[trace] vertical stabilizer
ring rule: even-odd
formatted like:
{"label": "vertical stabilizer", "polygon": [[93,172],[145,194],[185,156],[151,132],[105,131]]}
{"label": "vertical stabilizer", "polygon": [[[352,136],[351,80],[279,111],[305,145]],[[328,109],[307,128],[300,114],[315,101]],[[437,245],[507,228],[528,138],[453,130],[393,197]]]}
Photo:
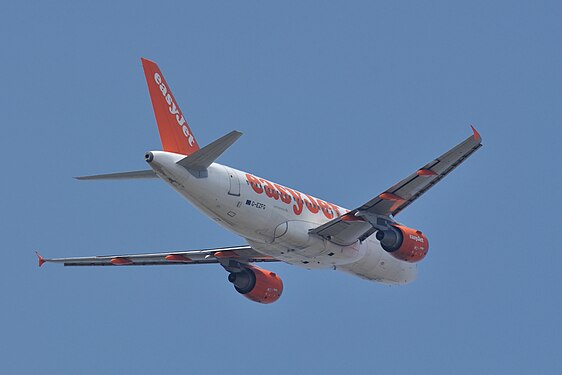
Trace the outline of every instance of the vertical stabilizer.
{"label": "vertical stabilizer", "polygon": [[187,155],[191,154],[199,149],[198,144],[181,110],[157,64],[149,60],[142,58],[142,63],[146,78],[150,96],[156,119],[163,148],[164,151]]}

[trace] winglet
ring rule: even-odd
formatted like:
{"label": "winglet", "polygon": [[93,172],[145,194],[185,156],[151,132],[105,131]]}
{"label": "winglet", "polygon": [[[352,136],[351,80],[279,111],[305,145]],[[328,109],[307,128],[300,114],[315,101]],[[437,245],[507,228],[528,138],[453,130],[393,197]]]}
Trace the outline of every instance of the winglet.
{"label": "winglet", "polygon": [[39,253],[38,251],[35,251],[36,255],[38,259],[38,266],[41,267],[46,261]]}
{"label": "winglet", "polygon": [[481,141],[481,137],[478,131],[475,129],[473,125],[470,125],[473,132],[473,136],[475,141]]}

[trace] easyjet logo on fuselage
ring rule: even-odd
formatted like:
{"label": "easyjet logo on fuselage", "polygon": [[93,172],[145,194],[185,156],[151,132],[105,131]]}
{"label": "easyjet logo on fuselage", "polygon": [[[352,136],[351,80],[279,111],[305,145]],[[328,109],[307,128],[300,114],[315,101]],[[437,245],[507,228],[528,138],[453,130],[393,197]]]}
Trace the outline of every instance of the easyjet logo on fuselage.
{"label": "easyjet logo on fuselage", "polygon": [[311,213],[316,214],[321,211],[327,219],[333,219],[335,215],[340,216],[340,212],[339,207],[331,203],[327,202],[321,200],[299,192],[295,190],[276,184],[264,179],[256,177],[248,173],[246,173],[247,182],[256,194],[264,194],[268,197],[275,200],[279,200],[288,205],[292,203],[294,215],[302,215],[305,206]]}
{"label": "easyjet logo on fuselage", "polygon": [[183,115],[178,107],[175,102],[169,90],[163,82],[162,78],[157,71],[154,75],[154,79],[156,83],[159,87],[166,102],[169,106],[169,112],[174,115],[179,126],[181,127],[184,134],[187,138],[190,146],[193,146],[194,138],[190,132]]}

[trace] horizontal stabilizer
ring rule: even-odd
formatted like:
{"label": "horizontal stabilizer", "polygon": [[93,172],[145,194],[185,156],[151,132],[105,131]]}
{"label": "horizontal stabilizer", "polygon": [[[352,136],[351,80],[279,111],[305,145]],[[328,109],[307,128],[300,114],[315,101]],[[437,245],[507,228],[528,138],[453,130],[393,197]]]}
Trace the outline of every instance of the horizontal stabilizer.
{"label": "horizontal stabilizer", "polygon": [[144,179],[159,178],[153,170],[143,170],[141,171],[136,171],[116,173],[96,175],[75,177],[75,179],[82,180],[115,180],[138,179]]}
{"label": "horizontal stabilizer", "polygon": [[233,131],[228,134],[218,139],[179,161],[176,163],[187,169],[195,171],[204,171],[228,148],[243,134],[237,131]]}

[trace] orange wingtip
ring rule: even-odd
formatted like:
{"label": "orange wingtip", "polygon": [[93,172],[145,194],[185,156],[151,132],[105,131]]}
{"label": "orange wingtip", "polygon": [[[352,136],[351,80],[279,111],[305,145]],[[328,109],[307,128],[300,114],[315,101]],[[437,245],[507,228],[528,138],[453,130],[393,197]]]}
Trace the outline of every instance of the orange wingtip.
{"label": "orange wingtip", "polygon": [[166,255],[165,259],[172,262],[185,263],[189,263],[193,260],[183,255],[177,254]]}
{"label": "orange wingtip", "polygon": [[134,262],[127,258],[117,257],[119,258],[113,258],[109,261],[113,264],[116,265],[130,265]]}
{"label": "orange wingtip", "polygon": [[40,255],[38,251],[35,251],[36,255],[38,259],[38,266],[41,267],[45,262],[46,264],[46,260]]}
{"label": "orange wingtip", "polygon": [[473,134],[474,140],[478,141],[481,140],[481,137],[479,133],[474,127],[473,125],[470,125],[473,132]]}

